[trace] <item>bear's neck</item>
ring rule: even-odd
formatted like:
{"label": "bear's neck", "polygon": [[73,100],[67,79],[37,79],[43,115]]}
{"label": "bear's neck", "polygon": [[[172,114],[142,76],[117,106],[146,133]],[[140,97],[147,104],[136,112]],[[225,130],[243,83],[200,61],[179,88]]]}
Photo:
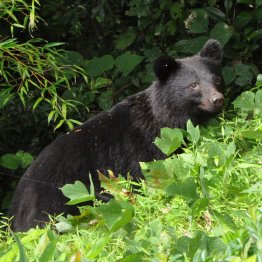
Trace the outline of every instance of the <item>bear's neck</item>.
{"label": "bear's neck", "polygon": [[128,99],[122,102],[127,103],[130,111],[131,122],[132,126],[136,129],[140,129],[140,132],[151,144],[157,136],[159,136],[161,128],[165,127],[176,128],[185,128],[187,121],[189,118],[187,112],[184,112],[179,108],[172,107],[172,111],[167,108],[165,104],[159,103],[159,99],[153,95],[156,95],[155,89],[156,87],[154,82],[149,88],[139,93],[129,97]]}
{"label": "bear's neck", "polygon": [[[161,128],[165,127],[176,128],[180,128],[184,129],[189,118],[196,125],[196,118],[190,115],[186,107],[183,106],[183,102],[179,101],[180,97],[174,97],[175,95],[174,93],[172,98],[162,89],[160,89],[164,87],[159,86],[159,82],[153,82],[153,83],[146,91],[146,92],[150,98],[151,107],[152,109],[152,113],[158,124]],[[170,103],[170,100],[173,100],[173,103]]]}

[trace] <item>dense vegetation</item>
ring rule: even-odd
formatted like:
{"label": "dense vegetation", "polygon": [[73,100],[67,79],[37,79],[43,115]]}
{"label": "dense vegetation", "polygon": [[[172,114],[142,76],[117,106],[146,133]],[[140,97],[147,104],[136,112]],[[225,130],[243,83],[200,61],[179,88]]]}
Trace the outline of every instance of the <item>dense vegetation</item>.
{"label": "dense vegetation", "polygon": [[[186,131],[164,128],[161,133],[161,137],[155,140],[156,145],[170,157],[164,160],[140,164],[147,181],[139,183],[135,183],[120,177],[116,178],[112,173],[109,179],[101,174],[99,175],[105,189],[116,197],[108,203],[104,204],[95,200],[93,187],[87,190],[81,182],[77,181],[71,185],[65,185],[61,190],[70,200],[68,204],[77,204],[90,200],[94,200],[94,206],[84,206],[80,207],[81,215],[76,217],[60,217],[44,229],[34,229],[26,233],[15,234],[9,231],[0,231],[2,242],[0,249],[0,261],[12,261],[20,256],[20,261],[34,260],[47,261],[109,261],[262,261],[262,212],[261,207],[262,139],[262,80],[253,91],[246,91],[234,101],[235,112],[229,111],[220,120],[220,125],[216,120],[206,128],[194,127],[189,120]],[[171,154],[184,143],[186,137],[188,142],[182,153],[178,155]],[[136,189],[136,195],[130,190],[133,185]],[[8,218],[2,223],[8,227]]]}
{"label": "dense vegetation", "polygon": [[[83,207],[82,216],[66,220],[61,218],[56,230],[63,232],[70,231],[70,234],[59,235],[52,227],[41,230],[34,230],[27,234],[12,235],[9,231],[1,231],[0,261],[11,261],[19,256],[21,261],[32,258],[42,261],[58,260],[87,261],[98,258],[102,261],[138,261],[142,259],[156,261],[218,261],[240,261],[248,258],[252,261],[262,261],[261,244],[262,239],[261,224],[261,178],[262,132],[261,113],[262,109],[261,74],[254,89],[256,76],[262,71],[262,0],[215,1],[173,1],[169,0],[153,1],[125,0],[121,1],[47,0],[40,4],[37,0],[1,0],[0,5],[0,206],[2,212],[7,211],[16,181],[39,151],[61,132],[65,132],[99,111],[109,109],[115,102],[148,86],[152,80],[152,60],[162,53],[180,57],[197,53],[208,38],[218,39],[224,47],[225,53],[223,72],[227,101],[226,110],[219,120],[200,130],[189,123],[186,132],[165,129],[156,143],[168,156],[181,144],[183,135],[188,142],[181,155],[168,157],[165,161],[140,164],[147,180],[135,188],[141,193],[133,195],[130,191],[131,182],[120,178],[107,179],[101,176],[106,188],[115,195],[116,200],[104,205],[95,201],[95,207]],[[86,194],[86,189],[77,183],[71,189]],[[73,202],[82,202],[78,198],[73,196]]]}

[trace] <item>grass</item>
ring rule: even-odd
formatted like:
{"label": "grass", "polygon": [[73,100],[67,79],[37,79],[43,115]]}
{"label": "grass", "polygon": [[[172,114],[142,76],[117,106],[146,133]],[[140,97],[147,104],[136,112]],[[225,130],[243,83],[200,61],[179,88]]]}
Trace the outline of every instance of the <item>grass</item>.
{"label": "grass", "polygon": [[[262,189],[262,102],[261,86],[244,93],[234,102],[235,111],[228,111],[221,117],[219,122],[215,121],[205,128],[193,127],[189,121],[186,131],[164,129],[155,144],[170,156],[165,160],[140,164],[146,180],[136,184],[121,177],[108,179],[100,175],[104,187],[116,197],[108,203],[103,204],[94,199],[95,207],[85,206],[81,208],[81,215],[77,217],[59,218],[49,224],[43,229],[32,229],[25,233],[11,233],[8,219],[2,218],[2,229],[0,233],[0,261],[123,261],[230,261],[234,262],[243,261],[262,261],[262,211],[261,207]],[[181,155],[172,154],[177,148],[169,145],[172,140],[179,146],[184,140],[188,142]],[[138,194],[131,193],[130,187],[134,185]],[[66,193],[71,200],[75,197],[70,191]],[[181,133],[185,139],[181,141]],[[72,187],[80,185],[73,184]]]}

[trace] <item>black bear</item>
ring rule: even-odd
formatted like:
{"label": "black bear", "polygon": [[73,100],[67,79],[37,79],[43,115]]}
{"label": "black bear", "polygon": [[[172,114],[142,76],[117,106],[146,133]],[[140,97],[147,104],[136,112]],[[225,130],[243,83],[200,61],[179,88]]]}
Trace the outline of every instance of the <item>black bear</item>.
{"label": "black bear", "polygon": [[176,60],[168,56],[162,56],[154,61],[154,71],[157,78],[148,89],[129,97],[116,105],[109,112],[103,112],[92,118],[71,132],[58,138],[44,149],[22,177],[16,189],[10,210],[10,215],[15,217],[12,221],[12,228],[16,231],[24,231],[37,225],[43,225],[48,219],[48,214],[57,214],[74,212],[71,206],[66,206],[67,199],[63,196],[59,188],[68,183],[72,183],[80,179],[89,189],[89,173],[91,173],[97,196],[101,191],[97,170],[105,174],[107,170],[112,170],[116,174],[126,175],[129,171],[133,179],[142,178],[139,161],[150,161],[164,158],[164,154],[153,144],[154,139],[158,136],[162,127],[177,127],[184,128],[188,118],[196,125],[204,123],[211,117],[221,111],[224,101],[224,97],[221,90],[221,64],[223,53],[221,46],[216,40],[209,40],[198,54],[194,56]]}

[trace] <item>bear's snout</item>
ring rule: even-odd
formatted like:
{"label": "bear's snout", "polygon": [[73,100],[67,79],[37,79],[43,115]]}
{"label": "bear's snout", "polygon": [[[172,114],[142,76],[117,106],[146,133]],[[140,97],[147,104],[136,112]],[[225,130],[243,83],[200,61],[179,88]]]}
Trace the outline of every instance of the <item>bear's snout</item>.
{"label": "bear's snout", "polygon": [[224,103],[224,98],[223,94],[219,93],[218,93],[214,95],[213,96],[211,99],[212,104],[218,108],[219,108],[219,109],[223,107]]}

